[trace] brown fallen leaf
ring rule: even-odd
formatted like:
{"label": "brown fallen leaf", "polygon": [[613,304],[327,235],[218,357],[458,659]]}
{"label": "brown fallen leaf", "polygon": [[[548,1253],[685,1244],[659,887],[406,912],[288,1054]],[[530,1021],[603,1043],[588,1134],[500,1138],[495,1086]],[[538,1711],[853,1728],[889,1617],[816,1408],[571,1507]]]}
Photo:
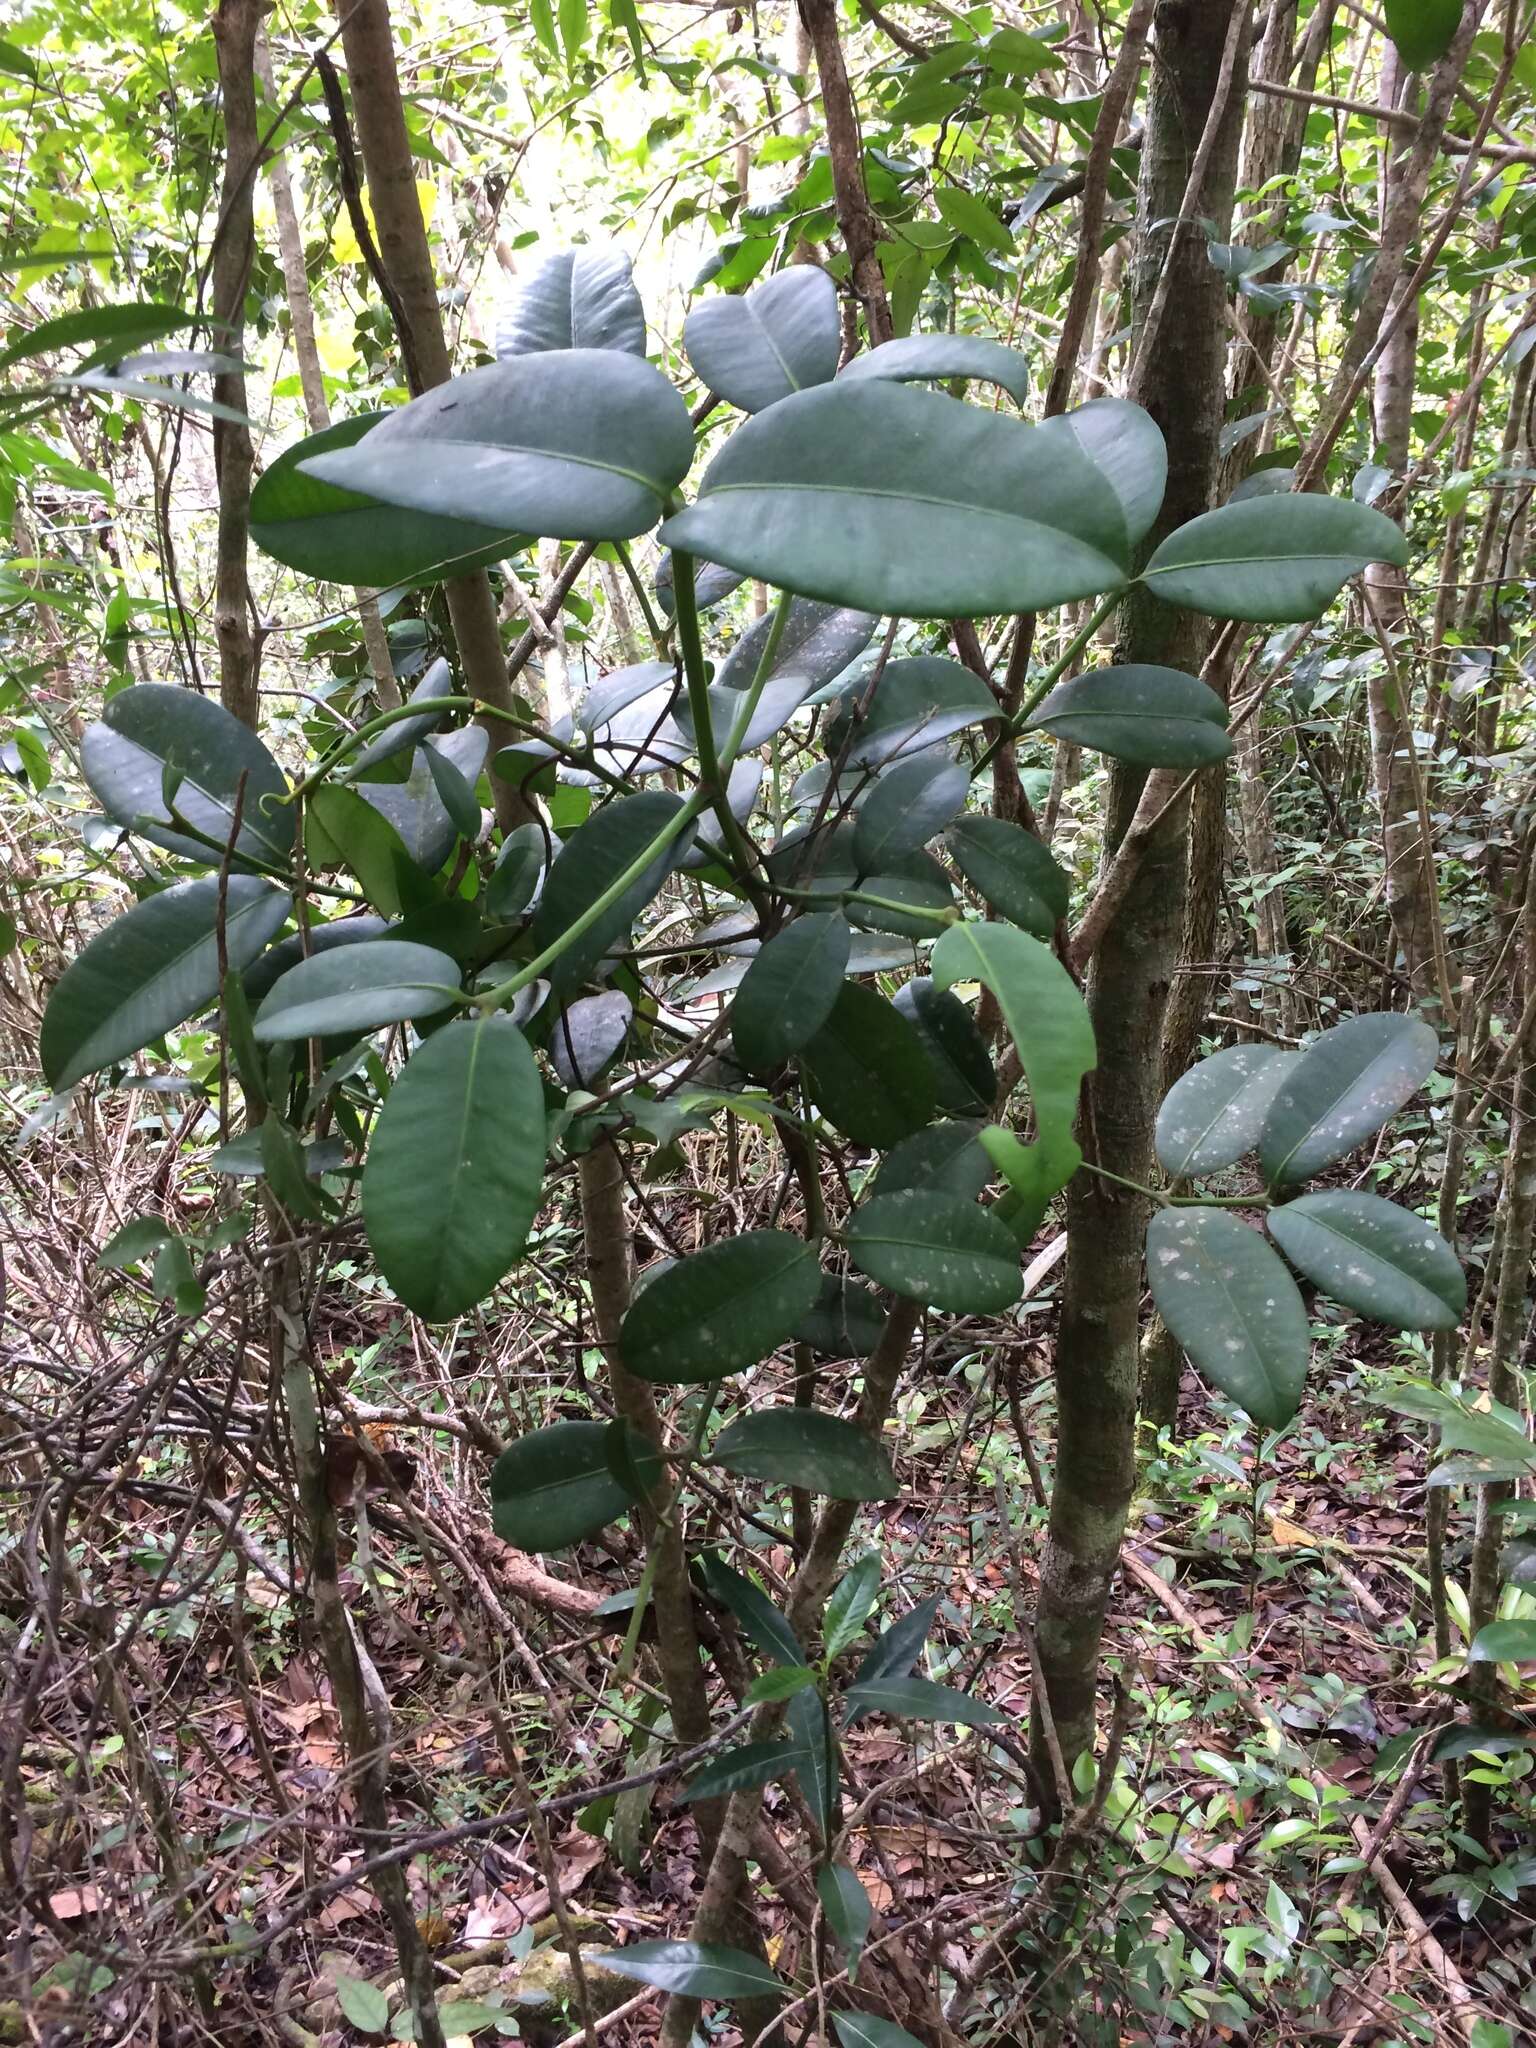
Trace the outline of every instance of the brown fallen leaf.
{"label": "brown fallen leaf", "polygon": [[100,1896],[97,1886],[87,1884],[81,1887],[65,1889],[50,1895],[49,1906],[59,1920],[69,1920],[100,1911]]}

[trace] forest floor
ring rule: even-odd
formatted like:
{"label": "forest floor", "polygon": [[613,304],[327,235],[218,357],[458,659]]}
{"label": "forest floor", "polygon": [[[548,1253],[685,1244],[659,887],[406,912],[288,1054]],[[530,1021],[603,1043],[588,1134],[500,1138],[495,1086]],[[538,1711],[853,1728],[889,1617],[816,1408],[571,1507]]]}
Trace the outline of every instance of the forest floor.
{"label": "forest floor", "polygon": [[[941,1596],[922,1670],[1002,1708],[1009,1734],[866,1719],[847,1735],[845,1855],[920,1972],[952,1996],[997,1928],[1014,1930],[967,1993],[960,2038],[989,2041],[1519,2042],[1536,2019],[1536,1929],[1517,1885],[1534,1845],[1507,1841],[1489,1876],[1471,1867],[1449,1802],[1456,1695],[1435,1664],[1424,1580],[1425,1431],[1361,1400],[1393,1357],[1350,1324],[1322,1331],[1309,1406],[1258,1465],[1252,1432],[1186,1376],[1178,1437],[1148,1451],[1108,1633],[1121,1761],[1096,1830],[1053,1891],[1023,1741],[1032,1686],[1027,1624],[1045,1532],[1039,1466],[1049,1462],[1051,1291],[1058,1271],[1009,1325],[952,1326],[900,1397],[900,1502],[867,1510],[862,1539],[883,1554],[882,1620]],[[7,1691],[3,1742],[20,1808],[7,1882],[22,1868],[30,1931],[7,1972],[31,2009],[0,2008],[0,2037],[117,2041],[362,2042],[379,1988],[404,2039],[388,1929],[361,1874],[338,1717],[298,1612],[284,1448],[256,1334],[221,1297],[216,1259],[207,1313],[182,1321],[139,1280],[92,1264],[104,1217],[141,1213],[163,1181],[124,1188],[129,1134],[98,1117],[88,1130],[45,1134],[10,1173],[3,1367],[13,1438],[21,1410],[38,1433],[12,1456],[0,1598]],[[626,1617],[589,1611],[635,1583],[625,1531],[531,1566],[488,1534],[485,1445],[536,1418],[583,1414],[596,1357],[567,1313],[579,1240],[557,1204],[532,1252],[538,1297],[436,1349],[344,1258],[312,1328],[330,1408],[344,1588],[392,1707],[394,1820],[420,1840],[409,1883],[460,2038],[584,2042],[536,1837],[495,1817],[540,1799],[561,1891],[587,1951],[686,1932],[699,1879],[696,1828],[674,1772],[612,1800],[603,1787],[666,1763],[658,1694],[614,1673]],[[794,1786],[768,1794],[782,1859],[760,1887],[771,1960],[793,1980],[838,1970],[805,1927],[815,1867]],[[786,1520],[743,1521],[705,1486],[693,1524],[777,1593],[793,1565]],[[590,1972],[606,2044],[654,2040],[659,1996]],[[722,1616],[716,1724],[735,1711],[744,1663]],[[1470,1765],[1502,1771],[1528,1756],[1512,1736]],[[62,1479],[79,1485],[70,1522],[42,1512]],[[140,1119],[174,1136],[180,1105],[153,1099]],[[199,1958],[210,2003],[201,2019],[186,1987]],[[714,2008],[715,2040],[738,2040],[728,2009]]]}

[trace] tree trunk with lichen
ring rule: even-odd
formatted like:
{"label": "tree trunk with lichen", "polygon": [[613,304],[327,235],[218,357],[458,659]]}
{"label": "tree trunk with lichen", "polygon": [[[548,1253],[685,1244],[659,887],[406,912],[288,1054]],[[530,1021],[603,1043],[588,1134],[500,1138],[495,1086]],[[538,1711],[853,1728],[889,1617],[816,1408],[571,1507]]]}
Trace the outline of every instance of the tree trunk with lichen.
{"label": "tree trunk with lichen", "polygon": [[255,40],[260,17],[259,0],[220,0],[213,25],[225,134],[225,168],[211,270],[211,301],[218,349],[238,365],[214,377],[213,399],[232,416],[215,416],[212,423],[213,459],[219,497],[213,618],[220,665],[220,696],[224,707],[254,731],[258,727],[260,645],[254,628],[248,564],[253,447],[248,423],[244,368],[238,367],[244,347],[244,307],[254,256],[253,195],[259,146],[255,88]]}

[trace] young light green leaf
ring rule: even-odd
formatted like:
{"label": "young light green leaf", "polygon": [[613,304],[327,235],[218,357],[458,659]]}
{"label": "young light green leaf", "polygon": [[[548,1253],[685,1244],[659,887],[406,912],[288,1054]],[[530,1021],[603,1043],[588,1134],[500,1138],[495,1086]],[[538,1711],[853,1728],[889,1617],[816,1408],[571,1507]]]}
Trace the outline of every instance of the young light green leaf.
{"label": "young light green leaf", "polygon": [[752,1705],[784,1701],[816,1685],[817,1675],[813,1668],[802,1666],[774,1666],[762,1673],[751,1682],[745,1696],[745,1704]]}
{"label": "young light green leaf", "polygon": [[1007,820],[980,816],[958,817],[946,833],[946,849],[965,878],[999,917],[1044,940],[1049,940],[1070,907],[1070,881],[1038,836]]}
{"label": "young light green leaf", "polygon": [[631,1430],[625,1435],[627,1453],[640,1487],[617,1477],[607,1441],[610,1424],[566,1420],[519,1437],[497,1459],[490,1476],[493,1525],[499,1538],[525,1551],[549,1552],[580,1541],[608,1525],[645,1494],[653,1494],[665,1478],[665,1466],[657,1451]]}
{"label": "young light green leaf", "polygon": [[1322,1033],[1289,1069],[1263,1123],[1259,1146],[1261,1168],[1271,1189],[1295,1186],[1342,1158],[1380,1127],[1419,1089],[1434,1067],[1439,1047],[1435,1032],[1424,1020],[1387,1012],[1360,1015]]}
{"label": "young light green leaf", "polygon": [[673,1993],[704,1999],[726,2000],[784,1995],[786,1988],[782,1980],[764,1963],[743,1951],[717,1944],[657,1940],[632,1943],[623,1949],[601,1952],[592,1958],[600,1967]]}
{"label": "young light green leaf", "polygon": [[907,1190],[876,1196],[860,1204],[847,1223],[847,1242],[851,1257],[869,1277],[911,1299],[958,1313],[998,1314],[1019,1298],[1021,1283],[1018,1248],[1004,1225],[990,1212],[944,1192]]}
{"label": "young light green leaf", "polygon": [[828,1019],[842,989],[852,938],[846,919],[838,910],[801,915],[767,941],[753,958],[735,996],[731,1013],[731,1036],[736,1050],[750,1072],[768,1073],[816,1035]]}
{"label": "young light green leaf", "polygon": [[1147,1232],[1147,1268],[1153,1299],[1167,1326],[1203,1377],[1265,1428],[1278,1429],[1291,1419],[1299,1405],[1309,1361],[1309,1334],[1305,1309],[1297,1287],[1272,1247],[1227,1210],[1199,1207],[1160,1209]]}
{"label": "young light green leaf", "polygon": [[[237,799],[241,823],[234,840],[236,855],[285,867],[295,839],[294,809],[286,800],[287,781],[272,756],[253,732],[215,700],[193,690],[158,684],[138,684],[115,695],[81,741],[81,766],[87,782],[110,819],[174,853],[216,868],[233,831]],[[174,829],[164,795],[168,772],[173,778],[175,811],[206,838],[199,839]]]}
{"label": "young light green leaf", "polygon": [[810,1408],[783,1407],[750,1411],[735,1418],[718,1436],[710,1453],[710,1462],[732,1472],[841,1499],[880,1500],[894,1497],[899,1492],[885,1450],[849,1422]]}
{"label": "young light green leaf", "polygon": [[639,1292],[621,1325],[620,1348],[624,1365],[639,1377],[663,1384],[684,1384],[714,1380],[758,1362],[790,1338],[817,1298],[820,1276],[814,1254],[804,1241],[780,1230],[755,1230],[718,1242],[671,1264]]}
{"label": "young light green leaf", "polygon": [[1345,1190],[1308,1194],[1269,1211],[1268,1231],[1292,1263],[1328,1296],[1377,1321],[1399,1329],[1455,1330],[1466,1308],[1467,1279],[1449,1244],[1428,1224],[1397,1205],[1369,1194]]}
{"label": "young light green leaf", "polygon": [[[106,926],[72,961],[54,987],[43,1017],[39,1048],[43,1070],[54,1093],[62,1093],[89,1074],[137,1052],[168,1031],[213,1006],[219,994],[221,885],[216,878],[179,884],[144,900]],[[268,882],[252,876],[230,876],[224,896],[224,948],[228,966],[238,971],[255,959],[291,913],[291,898]]]}
{"label": "young light green leaf", "polygon": [[1025,731],[1045,730],[1058,738],[1136,765],[1171,768],[1195,768],[1226,759],[1233,750],[1227,731],[1227,708],[1215,691],[1198,678],[1170,668],[1147,665],[1127,665],[1087,671],[1058,685],[1025,724]]}
{"label": "young light green leaf", "polygon": [[815,264],[792,264],[741,296],[721,295],[702,301],[688,314],[684,327],[684,346],[693,367],[707,389],[750,414],[758,412],[801,389],[828,382],[836,373],[842,339],[836,287],[828,273]]}
{"label": "young light green leaf", "polygon": [[1463,15],[1462,0],[1383,0],[1387,31],[1406,67],[1415,71],[1426,71],[1444,57],[1454,40]]}
{"label": "young light green leaf", "polygon": [[1161,542],[1141,579],[1161,599],[1213,617],[1267,623],[1303,622],[1319,616],[1349,579],[1374,561],[1406,567],[1410,548],[1401,530],[1381,513],[1353,502],[1309,493],[1291,493],[1230,503],[1186,523]]}
{"label": "young light green leaf", "polygon": [[629,539],[652,526],[693,460],[693,436],[684,402],[660,374],[640,358],[609,348],[573,348],[493,363],[432,389],[389,417],[355,447],[311,456],[299,465],[303,474],[415,511],[457,518],[470,514],[499,525],[553,538],[603,540]]}
{"label": "young light green leaf", "polygon": [[538,1206],[546,1148],[543,1085],[532,1054],[517,1027],[504,1017],[484,1016],[448,1024],[416,1050],[394,1083],[375,1126],[362,1179],[362,1210],[367,1235],[384,1276],[406,1305],[431,1322],[459,1316],[482,1300],[519,1258]]}
{"label": "young light green leaf", "polygon": [[1295,1063],[1296,1056],[1266,1045],[1240,1045],[1220,1050],[1189,1069],[1170,1090],[1159,1109],[1155,1130],[1155,1149],[1160,1164],[1172,1177],[1202,1176],[1232,1164],[1255,1148],[1274,1097]]}
{"label": "young light green leaf", "polygon": [[389,1024],[439,1012],[459,1000],[459,968],[452,958],[426,946],[381,938],[369,944],[332,948],[300,961],[278,979],[256,1013],[252,1032],[259,1043],[344,1033],[362,1034]]}

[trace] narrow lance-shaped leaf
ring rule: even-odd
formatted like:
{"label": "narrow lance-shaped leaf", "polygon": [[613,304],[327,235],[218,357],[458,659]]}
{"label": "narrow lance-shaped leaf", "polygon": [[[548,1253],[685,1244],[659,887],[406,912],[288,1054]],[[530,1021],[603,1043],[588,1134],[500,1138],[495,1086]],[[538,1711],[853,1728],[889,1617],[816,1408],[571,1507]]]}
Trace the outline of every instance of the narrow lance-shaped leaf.
{"label": "narrow lance-shaped leaf", "polygon": [[1309,1335],[1305,1309],[1295,1284],[1271,1246],[1227,1210],[1201,1207],[1160,1209],[1147,1232],[1147,1267],[1154,1302],[1168,1327],[1203,1377],[1263,1426],[1278,1429],[1291,1419],[1299,1405],[1309,1360]]}
{"label": "narrow lance-shaped leaf", "polygon": [[655,1940],[630,1944],[622,1949],[598,1953],[591,1959],[602,1968],[673,1993],[705,1999],[729,2000],[783,1995],[787,1987],[766,1964],[743,1951],[717,1944]]}

